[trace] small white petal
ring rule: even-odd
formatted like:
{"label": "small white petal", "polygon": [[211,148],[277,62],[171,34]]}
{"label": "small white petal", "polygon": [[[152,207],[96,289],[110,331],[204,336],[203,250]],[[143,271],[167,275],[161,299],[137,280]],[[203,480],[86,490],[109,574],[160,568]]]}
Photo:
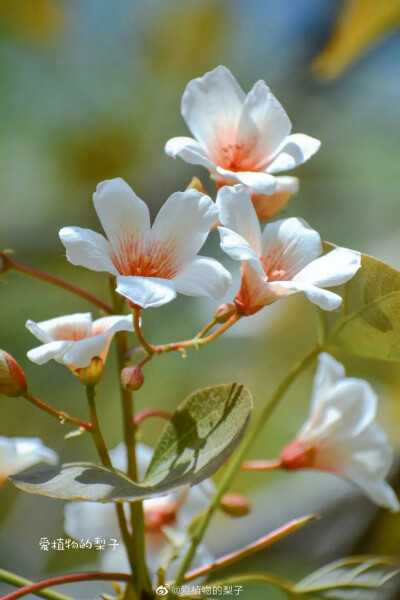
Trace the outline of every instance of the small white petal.
{"label": "small white petal", "polygon": [[197,256],[193,260],[186,264],[173,279],[175,286],[177,292],[190,296],[207,296],[215,299],[219,299],[223,297],[232,283],[232,278],[229,272],[215,259]]}
{"label": "small white petal", "polygon": [[133,321],[131,315],[113,315],[100,318],[94,321],[92,327],[92,335],[96,336],[103,333],[107,333],[109,335],[119,331],[133,331]]}
{"label": "small white petal", "polygon": [[267,86],[264,81],[260,80],[253,87],[246,97],[243,108],[238,129],[237,138],[239,144],[242,140],[253,139],[253,147],[251,153],[251,158],[253,156],[258,168],[268,163],[268,159],[274,155],[291,130],[291,122],[286,112]]}
{"label": "small white petal", "polygon": [[27,321],[26,326],[29,331],[43,343],[54,341],[66,340],[86,337],[91,334],[92,322],[92,317],[91,313],[76,313],[69,315],[61,316],[37,323],[31,320]]}
{"label": "small white petal", "polygon": [[61,241],[66,249],[67,258],[73,265],[82,266],[91,270],[102,272],[108,272],[116,276],[117,272],[110,258],[112,251],[111,245],[102,235],[91,230],[77,227],[65,227],[60,230],[59,235]]}
{"label": "small white petal", "polygon": [[331,311],[336,309],[342,304],[342,298],[338,295],[330,291],[319,288],[310,284],[297,281],[274,281],[267,284],[271,289],[271,293],[275,294],[277,299],[283,296],[299,292],[304,292],[308,300],[319,307],[324,310]]}
{"label": "small white petal", "polygon": [[208,154],[212,156],[212,147],[216,140],[234,135],[240,116],[245,97],[244,93],[229,70],[222,65],[207,73],[201,78],[197,78],[189,82],[183,95],[181,107],[182,114],[189,128],[204,150],[208,150]]}
{"label": "small white petal", "polygon": [[118,522],[114,506],[112,504],[92,502],[67,502],[64,508],[64,529],[67,534],[78,540],[85,539],[93,540],[96,538],[102,538],[108,540],[115,538],[118,539],[119,529]]}
{"label": "small white petal", "polygon": [[174,284],[171,280],[157,278],[133,276],[119,276],[117,279],[117,286],[116,291],[134,304],[143,308],[156,307],[161,306],[173,300],[177,296]]}
{"label": "small white petal", "polygon": [[139,241],[147,237],[150,230],[150,217],[147,205],[140,199],[123,179],[119,178],[104,181],[97,185],[96,191],[93,196],[94,205],[104,230],[116,254],[120,248],[125,243],[127,235],[129,240],[136,239]]}
{"label": "small white petal", "polygon": [[350,280],[361,266],[361,257],[360,253],[342,248],[336,248],[328,253],[311,262],[300,271],[294,278],[295,280],[320,286],[328,287],[340,285]]}
{"label": "small white petal", "polygon": [[268,173],[275,173],[292,169],[308,160],[311,156],[317,152],[321,144],[320,141],[305,134],[293,134],[288,136],[282,146],[278,151],[276,158],[271,162],[267,168]]}
{"label": "small white petal", "polygon": [[71,346],[73,342],[67,341],[54,341],[35,348],[28,351],[27,355],[29,359],[33,362],[37,364],[42,365],[48,362],[49,360],[54,359],[60,362],[63,362],[63,357],[65,353]]}
{"label": "small white petal", "polygon": [[186,137],[176,137],[170,139],[165,146],[165,153],[174,158],[179,157],[189,164],[200,165],[206,168],[210,171],[215,171],[215,166],[211,160],[205,155],[204,151],[198,142],[192,138]]}
{"label": "small white petal", "polygon": [[259,258],[251,245],[240,235],[230,229],[223,227],[218,227],[221,239],[221,249],[225,252],[234,260],[243,261],[248,261],[254,269],[264,276],[264,270]]}
{"label": "small white petal", "polygon": [[172,194],[161,208],[154,222],[151,232],[151,239],[154,243],[161,244],[173,243],[177,261],[184,264],[188,260],[195,256],[205,242],[211,228],[218,221],[218,209],[209,197],[202,194],[196,190],[192,189]]}
{"label": "small white petal", "polygon": [[235,186],[224,186],[218,191],[216,203],[219,210],[219,219],[223,226],[235,232],[245,239],[253,248],[257,254],[260,252],[261,238],[261,231],[259,222],[249,195],[243,185],[237,185]]}
{"label": "small white petal", "polygon": [[277,182],[275,177],[265,172],[247,171],[230,171],[217,166],[216,171],[218,174],[225,178],[227,182],[231,184],[236,183],[241,183],[258,193],[267,194],[271,194],[277,190]]}
{"label": "small white petal", "polygon": [[302,269],[322,254],[322,244],[319,234],[308,225],[304,220],[296,218],[288,218],[269,223],[265,227],[262,236],[262,256],[266,258],[271,258],[271,263],[276,270],[285,270],[285,279],[292,279]]}
{"label": "small white petal", "polygon": [[324,402],[330,389],[338,382],[345,377],[345,370],[342,364],[335,360],[332,356],[325,352],[321,352],[318,357],[318,366],[316,374],[314,378],[311,406],[311,414],[313,414]]}
{"label": "small white petal", "polygon": [[56,452],[49,448],[47,448],[39,438],[14,438],[0,437],[0,474],[2,477],[13,475],[34,465],[41,462],[45,462],[51,464],[56,464],[58,461],[58,456]]}
{"label": "small white petal", "polygon": [[287,192],[293,195],[298,193],[299,189],[299,179],[295,177],[287,176],[279,176],[275,178],[277,183],[277,192]]}
{"label": "small white petal", "polygon": [[77,341],[71,342],[70,346],[64,354],[62,358],[63,365],[72,365],[77,368],[81,368],[89,366],[94,357],[99,357],[107,347],[108,343],[109,334],[101,334],[103,335],[98,335]]}

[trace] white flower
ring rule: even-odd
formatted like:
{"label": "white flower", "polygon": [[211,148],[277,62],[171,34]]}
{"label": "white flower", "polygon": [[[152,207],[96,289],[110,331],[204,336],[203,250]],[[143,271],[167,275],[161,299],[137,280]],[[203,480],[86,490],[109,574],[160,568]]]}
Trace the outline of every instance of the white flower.
{"label": "white flower", "polygon": [[38,438],[14,438],[0,437],[0,483],[7,477],[20,472],[38,463],[43,462],[55,465],[58,461],[58,456],[54,451],[44,446],[43,442]]}
{"label": "white flower", "polygon": [[[291,122],[285,111],[266,85],[264,81],[257,81],[247,97],[229,70],[222,65],[202,77],[192,80],[187,86],[182,98],[181,112],[195,139],[188,137],[178,137],[168,140],[165,149],[166,153],[173,157],[178,156],[189,163],[203,166],[209,170],[213,179],[220,185],[241,183],[248,187],[252,194],[273,194],[277,191],[285,191],[291,194],[297,192],[298,180],[292,177],[275,177],[275,173],[289,170],[308,160],[320,147],[320,141],[303,134],[290,134]],[[277,198],[271,200],[270,213],[275,214],[271,209]]]}
{"label": "white flower", "polygon": [[48,320],[38,323],[28,319],[25,327],[44,344],[29,351],[27,355],[30,360],[41,365],[53,359],[72,368],[82,368],[90,365],[92,358],[98,356],[105,361],[113,334],[121,330],[133,331],[132,315],[119,315],[103,317],[92,322],[92,313],[78,313]]}
{"label": "white flower", "polygon": [[216,260],[196,255],[204,243],[211,228],[218,219],[218,211],[211,199],[193,189],[175,193],[167,199],[151,227],[148,207],[121,178],[99,183],[93,198],[96,211],[108,238],[90,230],[67,226],[60,231],[60,238],[67,250],[67,257],[70,262],[97,271],[105,271],[117,276],[117,291],[134,305],[144,308],[160,306],[174,299],[178,292],[190,296],[208,296],[214,298],[222,297],[231,283],[230,274]]}
{"label": "white flower", "polygon": [[308,468],[332,472],[348,479],[361,488],[370,499],[378,505],[386,507],[394,511],[400,510],[399,502],[393,490],[385,480],[393,462],[393,451],[389,444],[385,433],[375,421],[376,413],[377,397],[370,385],[364,380],[345,377],[345,371],[343,366],[326,353],[319,355],[319,364],[315,378],[310,415],[295,440],[285,448],[281,454],[282,466],[288,469]]}
{"label": "white flower", "polygon": [[225,187],[219,190],[217,198],[220,221],[225,227],[219,227],[221,239],[221,248],[234,260],[243,261],[241,288],[236,297],[235,303],[239,311],[245,315],[253,314],[263,307],[285,296],[298,292],[304,292],[310,301],[325,310],[334,310],[342,303],[341,296],[321,288],[340,285],[352,278],[361,265],[360,253],[341,248],[336,248],[322,257],[323,248],[319,234],[304,221],[297,218],[283,219],[266,225],[262,234],[258,219],[247,192],[243,186]]}
{"label": "white flower", "polygon": [[[151,575],[155,576],[159,567],[167,560],[172,549],[168,539],[172,539],[179,544],[178,558],[169,565],[166,578],[173,579],[177,567],[188,546],[189,540],[186,530],[193,518],[207,508],[214,490],[214,486],[211,480],[206,480],[190,488],[186,495],[175,493],[158,498],[152,498],[143,502],[146,537],[146,559]],[[70,502],[65,505],[64,514],[65,518],[64,527],[67,533],[77,539],[92,539],[99,537],[107,540],[118,539],[119,545],[115,550],[110,548],[101,553],[101,566],[104,570],[129,572],[128,560],[121,540],[114,505],[89,502]],[[139,477],[143,478],[152,455],[152,450],[143,444],[137,443],[137,456]],[[126,472],[126,446],[121,444],[109,453],[114,467]],[[193,563],[193,568],[212,562],[213,558],[205,546],[200,544]]]}

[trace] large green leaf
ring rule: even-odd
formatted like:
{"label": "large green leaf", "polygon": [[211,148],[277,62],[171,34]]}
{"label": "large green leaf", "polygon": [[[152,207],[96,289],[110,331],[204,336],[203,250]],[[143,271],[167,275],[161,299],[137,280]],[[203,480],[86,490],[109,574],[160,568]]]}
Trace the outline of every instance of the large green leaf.
{"label": "large green leaf", "polygon": [[[342,306],[338,310],[330,312],[320,310],[323,327],[323,345],[327,350],[337,348],[352,354],[373,358],[396,361],[400,359],[400,273],[383,262],[367,255],[363,254],[361,261],[361,268],[349,282],[333,290],[342,296],[343,300]],[[326,248],[331,249],[332,245],[326,244]]]}
{"label": "large green leaf", "polygon": [[140,484],[133,482],[123,473],[117,470],[88,463],[75,463],[39,468],[11,477],[15,485],[26,492],[63,499],[87,501],[112,502],[136,501],[168,493],[197,483],[213,474],[226,460],[240,441],[248,424],[252,408],[251,393],[241,385],[234,383],[202,389],[192,394],[180,405],[163,431],[157,445],[144,482]]}
{"label": "large green leaf", "polygon": [[390,580],[399,573],[399,566],[389,559],[378,557],[359,556],[339,560],[316,571],[292,587],[289,594],[289,598],[298,598],[304,600],[380,600],[384,598],[382,590]]}

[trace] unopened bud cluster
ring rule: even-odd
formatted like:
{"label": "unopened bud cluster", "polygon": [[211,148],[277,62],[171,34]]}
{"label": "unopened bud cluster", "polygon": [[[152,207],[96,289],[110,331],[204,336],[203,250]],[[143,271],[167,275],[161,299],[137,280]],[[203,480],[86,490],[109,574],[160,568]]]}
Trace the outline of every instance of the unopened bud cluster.
{"label": "unopened bud cluster", "polygon": [[9,354],[3,350],[0,350],[0,394],[9,397],[18,397],[25,393],[27,389],[27,383],[25,374],[14,358]]}

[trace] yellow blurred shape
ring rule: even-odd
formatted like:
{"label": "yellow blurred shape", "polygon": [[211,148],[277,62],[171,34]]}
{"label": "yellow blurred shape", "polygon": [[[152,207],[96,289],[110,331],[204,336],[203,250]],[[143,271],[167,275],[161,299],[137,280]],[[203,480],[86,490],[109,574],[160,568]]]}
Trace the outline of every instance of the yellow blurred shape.
{"label": "yellow blurred shape", "polygon": [[56,35],[65,25],[65,10],[63,4],[58,0],[0,0],[0,28],[7,31],[14,36],[28,41],[37,43],[54,39]]}
{"label": "yellow blurred shape", "polygon": [[184,4],[180,1],[168,2],[164,13],[159,14],[147,34],[147,53],[149,68],[158,75],[170,78],[185,79],[189,78],[196,74],[202,74],[203,69],[214,67],[218,48],[223,38],[223,33],[227,20],[227,10],[223,8],[225,3],[218,0],[204,0],[197,2]]}
{"label": "yellow blurred shape", "polygon": [[400,23],[400,0],[344,0],[343,7],[330,39],[312,65],[312,70],[315,75],[323,79],[332,79],[338,76],[347,68],[367,49],[386,34],[390,33],[393,28]]}

